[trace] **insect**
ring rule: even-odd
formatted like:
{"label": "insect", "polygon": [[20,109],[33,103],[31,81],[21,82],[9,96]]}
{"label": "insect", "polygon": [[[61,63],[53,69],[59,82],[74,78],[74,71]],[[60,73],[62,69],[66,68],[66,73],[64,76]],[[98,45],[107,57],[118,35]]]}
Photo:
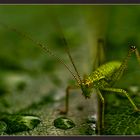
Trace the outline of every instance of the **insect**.
{"label": "insect", "polygon": [[68,86],[66,90],[65,107],[65,109],[60,111],[63,114],[67,114],[69,110],[69,97],[70,91],[71,89],[80,88],[82,92],[82,97],[83,95],[86,99],[91,97],[92,92],[93,88],[100,90],[97,93],[101,101],[102,105],[102,120],[101,125],[102,123],[102,128],[104,128],[104,99],[100,91],[114,92],[124,94],[128,99],[135,111],[140,111],[134,102],[126,91],[120,88],[114,88],[113,86],[117,80],[119,80],[123,74],[127,66],[128,61],[131,56],[132,53],[135,53],[138,60],[140,63],[140,56],[138,50],[135,46],[130,46],[128,53],[128,54],[125,59],[121,62],[117,61],[114,61],[108,62],[100,66],[90,74],[82,79],[75,65],[71,55],[69,49],[66,39],[65,39],[62,31],[60,31],[61,33],[63,42],[66,47],[66,51],[72,64],[75,71],[74,73],[66,64],[65,64],[63,60],[62,60],[58,57],[44,45],[41,43],[34,40],[29,36],[28,36],[23,33],[18,31],[14,28],[12,28],[2,23],[0,23],[0,24],[9,29],[19,34],[35,43],[37,46],[41,48],[46,52],[57,59],[60,63],[62,63],[71,74],[76,82],[77,83],[73,86]]}

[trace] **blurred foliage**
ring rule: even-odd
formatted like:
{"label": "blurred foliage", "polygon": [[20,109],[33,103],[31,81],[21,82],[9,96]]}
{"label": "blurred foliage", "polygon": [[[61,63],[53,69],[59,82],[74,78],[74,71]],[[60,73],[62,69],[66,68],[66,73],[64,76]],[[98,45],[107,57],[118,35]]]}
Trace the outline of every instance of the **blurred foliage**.
{"label": "blurred foliage", "polygon": [[[140,45],[139,39],[140,5],[0,5],[0,22],[4,23],[32,37],[36,41],[41,41],[66,63],[72,70],[72,66],[69,61],[59,33],[57,32],[57,28],[53,20],[53,16],[56,15],[62,27],[62,29],[67,40],[70,50],[80,74],[82,76],[86,73],[90,73],[94,66],[93,66],[98,49],[97,42],[99,38],[105,39],[105,52],[107,61],[116,60],[122,61],[127,54],[129,44],[130,45],[136,45],[140,51],[139,43]],[[72,77],[65,68],[57,61],[55,57],[50,57],[49,54],[45,53],[36,45],[31,41],[20,35],[0,25],[0,40],[1,44],[0,59],[0,104],[1,114],[4,112],[10,113],[25,112],[37,115],[42,119],[42,124],[32,131],[17,133],[17,135],[87,135],[90,130],[90,134],[94,134],[89,127],[84,121],[84,115],[89,113],[79,112],[72,116],[70,115],[75,122],[76,126],[74,129],[66,131],[57,130],[52,124],[58,115],[56,109],[64,100],[65,89],[71,82]],[[105,97],[107,105],[106,106],[106,128],[104,134],[116,134],[120,135],[124,134],[139,134],[139,118],[137,114],[133,115],[132,109],[129,105],[125,97],[119,97],[114,94],[107,94]],[[134,54],[129,62],[128,68],[121,80],[116,83],[115,87],[127,89],[132,85],[140,86],[139,64],[135,58]],[[78,106],[80,94],[76,96],[72,96],[73,100],[72,105]],[[139,106],[139,97],[135,98],[135,100]],[[87,101],[83,106],[87,107]],[[90,110],[93,106],[88,106]],[[134,126],[138,130],[134,131]],[[8,134],[2,133],[0,135],[6,135]],[[127,123],[132,121],[131,125]],[[123,128],[127,125],[130,127]],[[92,104],[96,107],[95,103]],[[93,112],[97,112],[94,109]]]}

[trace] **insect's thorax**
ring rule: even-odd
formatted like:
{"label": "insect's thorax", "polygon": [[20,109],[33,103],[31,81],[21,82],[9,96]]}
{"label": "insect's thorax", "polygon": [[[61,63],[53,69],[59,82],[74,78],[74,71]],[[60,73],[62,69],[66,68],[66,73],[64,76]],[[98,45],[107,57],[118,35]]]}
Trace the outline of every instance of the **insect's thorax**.
{"label": "insect's thorax", "polygon": [[91,88],[93,87],[94,88],[101,88],[109,86],[108,79],[111,79],[112,75],[117,71],[121,64],[120,62],[116,61],[112,61],[107,63],[105,64],[104,64],[99,67],[91,74],[85,79],[84,78],[85,84],[86,84],[90,87],[88,88],[92,87]]}
{"label": "insect's thorax", "polygon": [[110,87],[110,85],[109,81],[113,75],[118,69],[120,67],[121,63],[117,61],[111,61],[113,62],[109,62],[103,65],[102,65],[99,67],[91,74],[85,78],[84,77],[82,84],[81,82],[81,86],[82,92],[85,97],[86,98],[90,98],[91,94],[93,88],[98,89],[103,89],[105,87]]}

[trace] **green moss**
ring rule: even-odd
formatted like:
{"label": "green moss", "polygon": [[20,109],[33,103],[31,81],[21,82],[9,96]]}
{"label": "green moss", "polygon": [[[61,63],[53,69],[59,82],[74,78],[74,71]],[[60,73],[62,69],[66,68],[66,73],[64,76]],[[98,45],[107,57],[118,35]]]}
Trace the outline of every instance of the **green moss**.
{"label": "green moss", "polygon": [[[114,107],[113,104],[107,104],[106,110],[105,113],[105,128],[103,134],[104,135],[139,135],[140,133],[140,112],[135,112],[131,105],[127,99],[123,97],[123,98],[116,96],[116,100],[119,100],[120,102],[120,104],[118,106]],[[139,109],[140,107],[140,100],[138,96],[138,95],[134,98],[136,99],[133,99],[138,107]]]}

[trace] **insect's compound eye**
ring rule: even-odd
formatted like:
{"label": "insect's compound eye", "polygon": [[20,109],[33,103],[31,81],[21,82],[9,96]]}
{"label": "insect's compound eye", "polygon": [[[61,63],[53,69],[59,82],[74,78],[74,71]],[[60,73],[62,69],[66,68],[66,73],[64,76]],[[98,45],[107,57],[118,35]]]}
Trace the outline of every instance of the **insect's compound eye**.
{"label": "insect's compound eye", "polygon": [[136,46],[130,46],[131,50],[134,50],[132,51],[136,50]]}
{"label": "insect's compound eye", "polygon": [[86,82],[85,87],[88,88],[89,86],[88,82],[87,84]]}

